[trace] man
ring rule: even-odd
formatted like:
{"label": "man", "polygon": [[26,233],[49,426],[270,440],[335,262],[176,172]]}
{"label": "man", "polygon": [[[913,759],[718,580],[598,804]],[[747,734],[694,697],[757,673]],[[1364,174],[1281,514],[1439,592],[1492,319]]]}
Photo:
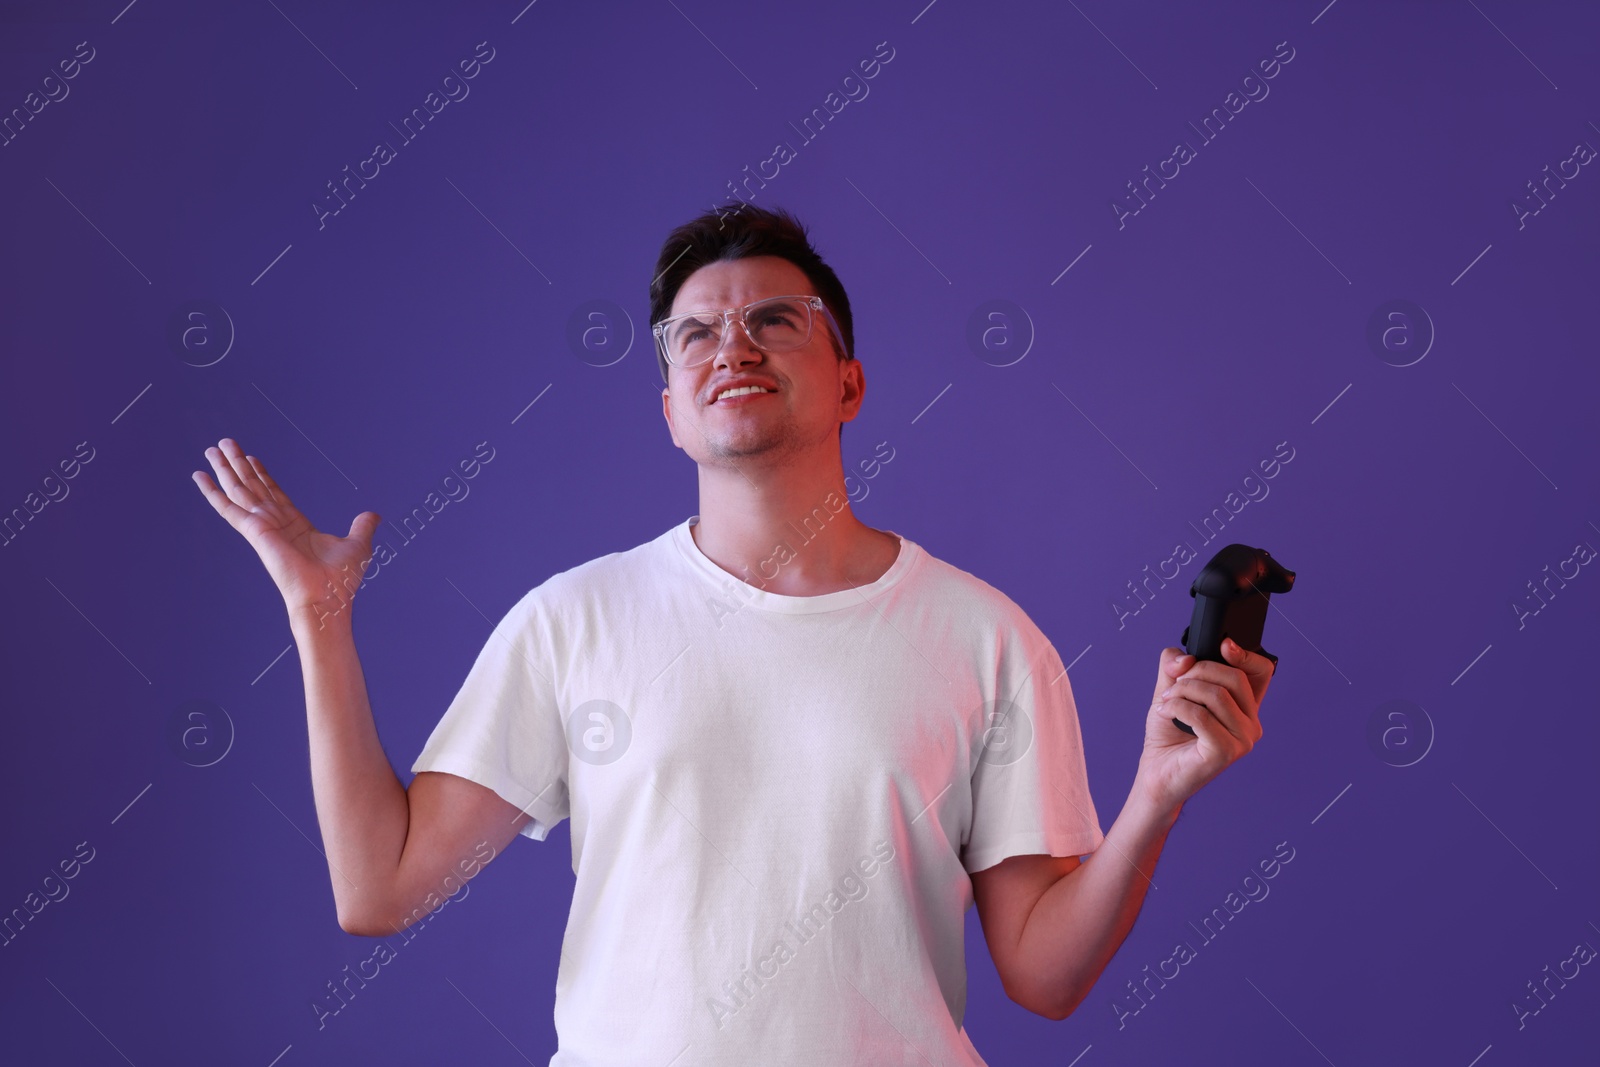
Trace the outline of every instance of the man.
{"label": "man", "polygon": [[791,215],[748,208],[735,215],[706,214],[678,228],[664,243],[650,291],[668,434],[699,466],[699,512],[648,543],[554,574],[502,617],[402,786],[380,748],[339,587],[368,560],[377,515],[363,512],[343,539],[314,531],[259,462],[228,438],[206,452],[221,487],[195,472],[209,500],[256,548],[285,598],[304,668],[315,794],[341,926],[353,934],[385,936],[425,913],[519,834],[538,840],[570,817],[575,885],[555,995],[560,1064],[983,1064],[964,1030],[963,913],[974,904],[1007,994],[1035,1013],[1062,1020],[1082,1001],[1132,927],[1162,845],[1185,800],[1260,739],[1259,707],[1273,667],[1264,657],[1226,646],[1227,665],[1163,651],[1134,786],[1110,832],[1101,833],[1089,789],[1071,685],[1055,648],[1010,598],[896,533],[861,524],[847,504],[840,427],[858,415],[866,388],[845,291]]}

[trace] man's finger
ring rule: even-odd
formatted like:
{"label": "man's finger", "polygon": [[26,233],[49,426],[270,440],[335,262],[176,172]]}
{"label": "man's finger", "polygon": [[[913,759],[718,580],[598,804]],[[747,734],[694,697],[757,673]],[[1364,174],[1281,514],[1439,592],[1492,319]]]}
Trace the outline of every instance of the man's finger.
{"label": "man's finger", "polygon": [[1161,660],[1161,670],[1168,678],[1175,678],[1193,665],[1195,659],[1180,648],[1172,647],[1162,649]]}
{"label": "man's finger", "polygon": [[1259,681],[1244,669],[1226,660],[1234,652],[1225,641],[1222,647],[1224,662],[1200,661],[1188,673],[1188,678],[1213,684],[1227,691],[1235,704],[1247,718],[1256,718],[1266,685],[1265,680]]}
{"label": "man's finger", "polygon": [[213,469],[217,484],[230,501],[247,511],[253,509],[259,502],[255,495],[242,483],[227,456],[220,447],[213,446],[207,449],[205,454]]}
{"label": "man's finger", "polygon": [[224,438],[219,443],[219,447],[241,485],[258,501],[263,502],[271,500],[271,495],[240,446],[234,439]]}
{"label": "man's finger", "polygon": [[286,507],[292,506],[292,502],[285,491],[278,484],[266,470],[263,462],[257,457],[246,455],[247,460],[270,495],[276,502]]}
{"label": "man's finger", "polygon": [[1166,713],[1186,723],[1194,730],[1196,742],[1203,738],[1215,748],[1226,748],[1230,739],[1236,739],[1236,734],[1208,707],[1202,703],[1184,698],[1175,698],[1168,702]]}
{"label": "man's finger", "polygon": [[1242,670],[1248,678],[1255,700],[1260,701],[1275,670],[1275,663],[1264,655],[1246,650],[1228,638],[1222,644],[1223,655],[1227,663]]}
{"label": "man's finger", "polygon": [[1196,678],[1177,681],[1171,691],[1173,700],[1182,700],[1191,705],[1201,708],[1229,734],[1247,744],[1251,743],[1247,737],[1252,725],[1250,713],[1240,705],[1237,695],[1228,686]]}
{"label": "man's finger", "polygon": [[229,499],[221,489],[216,486],[204,472],[194,471],[190,477],[197,484],[208,501],[218,513],[237,530],[243,520],[249,517],[250,513]]}

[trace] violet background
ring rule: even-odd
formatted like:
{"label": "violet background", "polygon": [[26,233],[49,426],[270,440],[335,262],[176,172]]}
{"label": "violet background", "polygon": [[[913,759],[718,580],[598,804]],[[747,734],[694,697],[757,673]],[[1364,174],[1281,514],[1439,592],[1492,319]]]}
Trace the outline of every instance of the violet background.
{"label": "violet background", "polygon": [[[222,435],[261,455],[318,526],[342,533],[356,512],[408,513],[484,440],[496,457],[425,529],[361,592],[357,636],[382,739],[402,778],[501,613],[549,574],[650,539],[696,511],[695,472],[662,425],[645,290],[663,237],[788,140],[798,154],[754,199],[796,211],[850,292],[869,396],[842,440],[848,470],[886,440],[895,457],[860,487],[856,514],[981,577],[1019,602],[1070,662],[1095,798],[1108,829],[1132,782],[1158,651],[1183,632],[1192,575],[1227,540],[1264,546],[1300,576],[1269,617],[1265,646],[1281,657],[1257,749],[1194,797],[1172,833],[1135,929],[1077,1013],[1056,1024],[1006,1000],[970,911],[968,1033],[990,1063],[1500,1064],[1593,1062],[1600,980],[1588,966],[1520,1028],[1512,1004],[1581,942],[1600,947],[1592,666],[1600,579],[1586,566],[1521,626],[1513,605],[1582,543],[1600,547],[1593,325],[1600,176],[1588,165],[1520,228],[1510,204],[1581,141],[1600,146],[1600,13],[1572,2],[1119,4],[725,3],[208,4],[9,4],[0,16],[0,115],[87,39],[96,56],[0,153],[5,215],[0,510],[9,515],[82,440],[95,456],[0,552],[8,764],[0,914],[10,914],[84,840],[96,855],[0,952],[0,1032],[12,1063],[548,1062],[553,987],[572,880],[566,823],[543,845],[518,841],[320,1030],[310,1003],[375,947],[338,929],[312,801],[300,674],[279,598],[250,548],[215,515],[188,478]],[[320,230],[312,203],[483,40],[495,50],[470,87]],[[1122,1027],[1115,1004],[1283,841],[1296,851],[1270,888]],[[1397,298],[1424,307],[1436,336],[1425,358],[1401,368],[1367,343],[1373,311]],[[1207,548],[1190,529],[1282,441],[1295,455]],[[1190,130],[1284,40],[1295,55],[1210,145]],[[201,298],[225,307],[235,335],[227,355],[168,344],[168,323]],[[810,144],[791,128],[886,40],[894,57]],[[1110,203],[1182,138],[1198,156],[1120,229]],[[1183,539],[1202,555],[1119,627],[1114,601]],[[188,700],[218,708],[185,759],[170,726]],[[1000,299],[1014,311],[987,351],[967,341],[975,312]],[[1379,742],[1389,700],[1424,708]],[[197,338],[221,345],[227,327],[213,315]]]}

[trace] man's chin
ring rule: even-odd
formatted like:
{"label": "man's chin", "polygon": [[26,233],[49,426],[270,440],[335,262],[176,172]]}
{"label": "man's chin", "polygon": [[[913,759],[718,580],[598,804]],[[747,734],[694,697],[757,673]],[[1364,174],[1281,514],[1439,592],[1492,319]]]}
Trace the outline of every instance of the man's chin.
{"label": "man's chin", "polygon": [[781,435],[768,432],[729,433],[709,438],[709,458],[715,460],[754,460],[782,455],[787,451],[788,440]]}

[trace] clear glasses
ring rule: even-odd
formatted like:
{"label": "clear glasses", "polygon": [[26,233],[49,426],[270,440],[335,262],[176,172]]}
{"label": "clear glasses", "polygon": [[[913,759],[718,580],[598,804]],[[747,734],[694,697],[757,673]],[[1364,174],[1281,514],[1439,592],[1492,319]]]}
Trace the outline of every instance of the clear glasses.
{"label": "clear glasses", "polygon": [[812,295],[786,295],[765,298],[738,308],[697,310],[666,318],[653,325],[652,330],[659,350],[670,364],[682,368],[698,366],[716,357],[731,332],[731,322],[736,315],[751,343],[763,352],[784,352],[802,347],[811,339],[813,325],[819,313],[825,318],[842,354],[845,346],[837,324],[821,297]]}

